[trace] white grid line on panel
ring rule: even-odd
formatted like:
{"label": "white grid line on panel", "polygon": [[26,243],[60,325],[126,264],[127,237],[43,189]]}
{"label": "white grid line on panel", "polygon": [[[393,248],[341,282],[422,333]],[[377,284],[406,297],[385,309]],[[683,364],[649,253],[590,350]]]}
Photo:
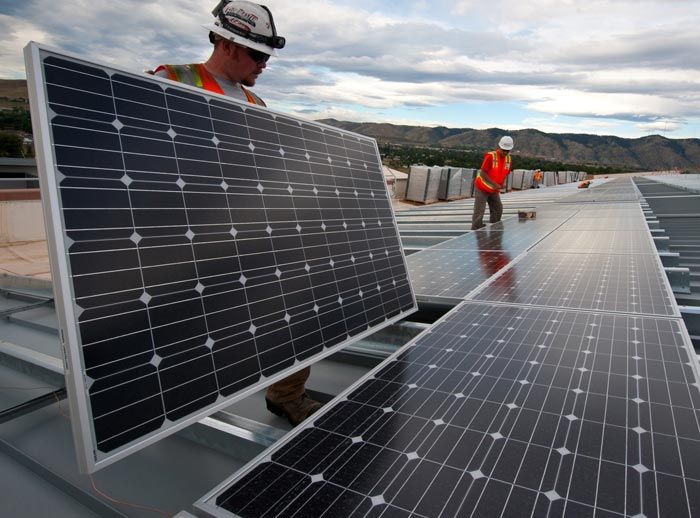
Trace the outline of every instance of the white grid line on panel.
{"label": "white grid line on panel", "polygon": [[[620,315],[613,317],[614,319],[618,320],[622,319],[628,321],[637,321],[633,318],[635,317],[625,316],[618,316]],[[570,311],[558,310],[559,311],[555,310],[548,309],[550,310],[546,310],[551,314],[553,313],[556,314],[567,313],[571,314],[574,313]],[[590,321],[591,317],[594,314],[590,313],[585,313],[583,314],[578,314],[582,317],[583,317],[589,321]],[[348,420],[352,419],[352,415],[348,415],[346,416],[347,420]],[[361,405],[367,405],[370,403],[363,402],[358,403]],[[610,359],[607,361],[611,362],[613,358],[613,355],[610,355]],[[610,379],[611,378],[608,378],[607,385],[609,388]],[[448,343],[445,343],[440,345],[446,346],[451,344]],[[622,427],[625,429],[630,428],[628,427],[632,425],[628,425],[627,427]],[[534,307],[533,309],[532,307],[530,312],[534,311]],[[551,385],[547,388],[551,389]],[[626,464],[620,464],[624,466]],[[613,324],[613,328],[615,327]],[[410,380],[406,380],[406,382],[408,381]],[[605,423],[606,419],[604,419]],[[334,432],[332,433],[336,433],[338,432]],[[607,511],[610,512],[610,510]],[[640,319],[641,321],[641,316]],[[579,350],[580,352],[580,347]],[[590,378],[589,381],[590,383]],[[573,470],[572,473],[573,475]]]}

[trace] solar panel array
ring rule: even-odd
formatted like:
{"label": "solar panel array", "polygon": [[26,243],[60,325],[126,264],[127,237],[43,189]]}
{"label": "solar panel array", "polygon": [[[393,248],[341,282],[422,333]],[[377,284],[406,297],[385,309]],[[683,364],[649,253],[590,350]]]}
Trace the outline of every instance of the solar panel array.
{"label": "solar panel array", "polygon": [[[206,513],[241,516],[524,517],[556,516],[579,517],[690,517],[700,515],[700,388],[697,365],[686,330],[671,299],[669,283],[661,276],[653,245],[649,239],[647,248],[610,255],[608,242],[601,241],[602,249],[572,254],[528,252],[491,278],[482,288],[448,314],[324,408],[321,413],[202,499],[197,508]],[[512,303],[497,287],[507,273],[519,295]],[[609,186],[624,196],[635,191],[626,178]],[[543,287],[536,304],[527,298],[538,284]],[[574,239],[578,232],[554,231]]]}
{"label": "solar panel array", "polygon": [[512,259],[508,253],[503,251],[463,250],[443,249],[430,249],[411,255],[407,257],[411,281],[415,294],[421,294],[420,300],[440,301],[443,296],[448,304],[455,305],[457,300],[464,298],[473,290],[502,268],[509,264]]}
{"label": "solar panel array", "polygon": [[521,254],[547,236],[565,221],[576,213],[578,209],[559,207],[543,209],[536,220],[513,218],[489,225],[485,228],[453,238],[411,255],[408,258],[409,271],[415,293],[418,301],[450,306],[457,304],[490,277],[509,264]]}
{"label": "solar panel array", "polygon": [[564,252],[601,253],[620,253],[624,254],[635,253],[648,253],[653,250],[651,237],[647,230],[632,231],[628,230],[586,230],[582,223],[582,228],[578,230],[554,232],[535,246],[533,250],[551,252],[555,251]]}
{"label": "solar panel array", "polygon": [[621,255],[601,254],[541,253],[532,251],[514,265],[508,275],[497,278],[475,296],[474,300],[482,300],[557,307],[667,316],[679,316],[673,295],[666,288],[665,274],[655,254],[641,254]]}
{"label": "solar panel array", "polygon": [[129,74],[31,46],[28,50],[33,97],[32,107],[44,146],[42,188],[50,224],[52,270],[60,301],[59,312],[67,339],[69,385],[75,430],[84,445],[81,461],[88,471],[117,459],[119,454],[179,428],[263,384],[282,377],[347,342],[407,315],[415,305],[374,139],[282,115],[152,77]]}

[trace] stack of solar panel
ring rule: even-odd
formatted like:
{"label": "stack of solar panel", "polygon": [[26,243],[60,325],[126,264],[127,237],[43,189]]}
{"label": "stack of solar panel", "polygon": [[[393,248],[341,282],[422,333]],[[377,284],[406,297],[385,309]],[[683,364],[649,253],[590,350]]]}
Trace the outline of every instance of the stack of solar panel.
{"label": "stack of solar panel", "polygon": [[546,186],[553,186],[557,184],[556,174],[558,174],[554,171],[544,171],[543,174],[543,185]]}
{"label": "stack of solar panel", "polygon": [[438,194],[438,200],[452,200],[457,199],[461,196],[462,176],[462,168],[448,167],[441,167],[441,173]]}
{"label": "stack of solar panel", "polygon": [[513,189],[519,190],[523,190],[523,182],[525,170],[521,169],[514,169],[511,174],[513,177],[512,181],[512,185]]}
{"label": "stack of solar panel", "polygon": [[464,198],[473,197],[473,187],[476,170],[467,168],[462,168],[461,186],[460,193],[460,197]]}
{"label": "stack of solar panel", "polygon": [[442,168],[437,166],[431,167],[413,165],[410,169],[408,180],[406,195],[406,200],[424,203],[433,203],[438,201],[438,197],[442,172]]}

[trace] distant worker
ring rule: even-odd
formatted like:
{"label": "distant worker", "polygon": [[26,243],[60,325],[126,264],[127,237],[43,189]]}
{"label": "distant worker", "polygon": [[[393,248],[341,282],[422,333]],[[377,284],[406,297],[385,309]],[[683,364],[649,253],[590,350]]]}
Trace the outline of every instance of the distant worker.
{"label": "distant worker", "polygon": [[501,220],[503,208],[499,193],[505,184],[506,177],[512,171],[510,152],[514,146],[514,142],[511,136],[503,136],[499,141],[497,150],[486,153],[482,164],[475,178],[474,200],[474,207],[471,230],[476,230],[485,226],[483,220],[486,204],[488,203],[490,214],[490,222],[494,223]]}
{"label": "distant worker", "polygon": [[533,178],[534,188],[538,189],[539,188],[542,181],[543,175],[540,169],[536,169],[534,172]]}
{"label": "distant worker", "polygon": [[[181,65],[161,65],[154,70],[155,75],[222,94],[243,102],[265,106],[261,98],[246,88],[254,86],[258,77],[262,74],[270,57],[277,55],[276,50],[285,47],[285,39],[277,34],[272,14],[266,6],[243,0],[222,0],[211,13],[216,17],[214,23],[204,26],[209,32],[209,40],[214,46],[213,52],[205,63]],[[284,416],[295,426],[320,408],[321,404],[306,395],[305,386],[310,374],[309,366],[269,386],[266,395],[267,409],[277,415]]]}

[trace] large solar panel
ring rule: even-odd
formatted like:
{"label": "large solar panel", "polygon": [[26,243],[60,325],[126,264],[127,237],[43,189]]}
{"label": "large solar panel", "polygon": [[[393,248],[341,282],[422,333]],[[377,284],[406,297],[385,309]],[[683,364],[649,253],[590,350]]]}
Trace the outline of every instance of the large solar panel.
{"label": "large solar panel", "polygon": [[530,252],[517,261],[507,273],[496,278],[475,295],[474,300],[502,302],[604,311],[610,311],[667,316],[680,316],[672,294],[667,288],[667,279],[656,254],[632,254],[620,255],[594,254],[536,253]]}
{"label": "large solar panel", "polygon": [[303,516],[541,517],[546,516],[589,517],[692,517],[700,514],[700,445],[698,372],[687,333],[680,319],[464,302],[428,331],[418,337],[271,452],[266,453],[198,503],[199,510],[221,516],[262,517]]}
{"label": "large solar panel", "polygon": [[513,258],[507,252],[499,251],[428,249],[408,256],[408,264],[413,290],[419,302],[425,301],[455,305],[480,285],[511,262]]}
{"label": "large solar panel", "polygon": [[54,281],[66,358],[67,382],[81,466],[91,472],[307,364],[346,343],[401,318],[416,308],[374,140],[273,112],[168,81],[89,63],[31,44],[25,49]]}
{"label": "large solar panel", "polygon": [[610,220],[611,224],[623,221],[627,218],[641,216],[642,212],[639,205],[615,204],[597,203],[582,206],[576,216],[594,219],[600,218]]}
{"label": "large solar panel", "polygon": [[522,219],[514,217],[489,225],[485,228],[465,234],[443,242],[409,256],[408,261],[414,291],[419,302],[428,302],[443,305],[456,305],[481,284],[508,264],[520,254],[533,246],[575,214],[578,209],[555,207],[538,211],[538,215],[544,215],[539,219]]}
{"label": "large solar panel", "polygon": [[450,306],[456,305],[476,288],[507,265],[521,253],[532,246],[548,234],[549,229],[562,224],[557,218],[541,221],[511,219],[490,225],[486,228],[468,233],[443,242],[409,256],[408,261],[411,280],[418,301]]}
{"label": "large solar panel", "polygon": [[592,217],[592,214],[587,213],[572,218],[564,223],[558,230],[565,230],[576,231],[585,230],[589,231],[593,230],[598,231],[647,231],[648,227],[646,223],[643,219],[634,217],[628,218],[620,217],[614,218]]}
{"label": "large solar panel", "polygon": [[532,251],[541,252],[602,253],[610,254],[651,253],[656,253],[649,231],[611,230],[559,230],[550,234],[534,247]]}
{"label": "large solar panel", "polygon": [[430,249],[454,250],[507,251],[513,253],[519,253],[531,247],[536,243],[547,235],[549,231],[536,228],[532,228],[527,230],[511,229],[508,232],[501,229],[483,229],[468,233],[440,243]]}

